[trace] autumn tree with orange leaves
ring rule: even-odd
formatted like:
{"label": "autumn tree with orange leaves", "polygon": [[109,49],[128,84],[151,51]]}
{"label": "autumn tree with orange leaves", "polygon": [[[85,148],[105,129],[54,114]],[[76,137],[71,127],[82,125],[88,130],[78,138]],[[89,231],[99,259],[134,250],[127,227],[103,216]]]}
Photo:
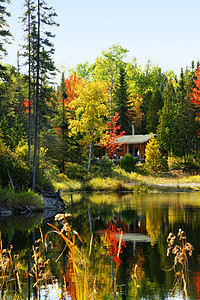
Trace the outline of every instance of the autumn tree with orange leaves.
{"label": "autumn tree with orange leaves", "polygon": [[195,73],[196,77],[196,81],[195,79],[193,80],[196,86],[196,87],[192,89],[192,94],[191,92],[190,98],[191,102],[196,106],[197,110],[196,115],[197,115],[197,119],[200,123],[200,70],[198,67],[198,69]]}
{"label": "autumn tree with orange leaves", "polygon": [[71,108],[70,104],[72,100],[76,99],[77,95],[76,89],[78,84],[80,80],[80,78],[77,78],[76,73],[75,73],[68,78],[66,80],[64,77],[64,72],[62,75],[61,84],[59,88],[57,93],[58,99],[59,110],[63,111],[62,112],[62,123],[64,123],[65,124],[69,118],[73,118],[73,111],[75,110],[71,109]]}

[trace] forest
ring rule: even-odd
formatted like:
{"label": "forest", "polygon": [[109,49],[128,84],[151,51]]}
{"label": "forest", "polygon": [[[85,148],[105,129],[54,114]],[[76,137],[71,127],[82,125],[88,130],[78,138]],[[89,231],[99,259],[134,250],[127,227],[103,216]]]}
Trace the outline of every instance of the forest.
{"label": "forest", "polygon": [[53,28],[58,25],[56,13],[52,7],[48,7],[44,0],[24,0],[24,13],[21,19],[24,35],[23,39],[24,44],[19,47],[19,51],[17,55],[18,66],[4,64],[4,58],[7,53],[6,44],[12,42],[12,33],[9,28],[9,19],[10,15],[7,9],[8,0],[0,0],[0,40],[0,149],[0,187],[9,187],[19,190],[29,190],[44,191],[53,189],[52,178],[64,174],[66,178],[77,179],[81,181],[87,180],[89,176],[106,176],[105,167],[110,168],[109,162],[98,164],[96,158],[100,156],[103,147],[107,148],[111,158],[117,149],[115,139],[123,134],[131,134],[131,125],[134,121],[136,134],[154,133],[160,152],[165,159],[162,160],[163,168],[167,168],[169,158],[198,168],[200,156],[199,149],[200,84],[199,62],[192,61],[189,67],[182,69],[178,77],[173,71],[164,71],[157,65],[153,65],[149,59],[143,69],[139,64],[136,57],[127,62],[127,55],[129,50],[118,44],[111,45],[108,49],[103,50],[92,65],[87,62],[78,63],[76,68],[60,73],[60,83],[55,87],[55,76],[58,71],[53,58],[55,50]]}

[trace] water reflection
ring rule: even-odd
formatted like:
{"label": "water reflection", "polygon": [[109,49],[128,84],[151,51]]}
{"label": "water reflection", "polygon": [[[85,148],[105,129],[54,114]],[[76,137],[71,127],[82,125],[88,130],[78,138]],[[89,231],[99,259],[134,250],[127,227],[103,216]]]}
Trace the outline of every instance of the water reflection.
{"label": "water reflection", "polygon": [[[169,295],[174,286],[174,272],[165,272],[173,265],[174,255],[167,256],[167,237],[170,232],[177,233],[180,228],[185,231],[188,240],[194,247],[193,255],[189,259],[189,282],[188,299],[200,299],[200,259],[199,246],[200,242],[199,231],[200,222],[199,218],[200,196],[198,192],[188,193],[139,195],[125,194],[121,195],[109,194],[91,194],[73,195],[74,199],[73,216],[70,220],[73,230],[77,231],[81,237],[83,244],[77,239],[76,243],[81,254],[77,260],[77,268],[83,268],[82,258],[87,266],[81,282],[87,284],[87,296],[93,299],[170,299]],[[33,230],[35,230],[35,240],[40,238],[39,228],[41,224],[43,235],[50,229],[41,215],[34,218],[8,218],[1,221],[0,226],[2,234],[4,248],[8,248],[11,243],[14,247],[12,252],[20,254],[20,275],[23,280],[23,299],[37,299],[33,292],[33,279],[31,278],[31,289],[29,295],[28,278],[28,259],[32,252],[33,238]],[[65,287],[68,299],[78,299],[75,292],[71,298],[72,290],[76,291],[76,283],[70,275],[69,266],[69,255],[67,251],[56,261],[64,247],[64,241],[52,233],[51,238],[53,249],[48,248],[47,256],[50,260],[50,266],[54,279],[58,280],[60,292]],[[41,293],[46,293],[46,299],[56,299],[56,294],[49,293],[49,288],[55,290],[51,282],[47,282],[47,289],[42,288]],[[177,299],[184,299],[184,293],[176,286],[172,295]],[[47,220],[59,228],[60,224],[52,220]],[[66,195],[66,199],[69,200],[70,195]],[[31,264],[33,264],[32,254],[31,255]]]}

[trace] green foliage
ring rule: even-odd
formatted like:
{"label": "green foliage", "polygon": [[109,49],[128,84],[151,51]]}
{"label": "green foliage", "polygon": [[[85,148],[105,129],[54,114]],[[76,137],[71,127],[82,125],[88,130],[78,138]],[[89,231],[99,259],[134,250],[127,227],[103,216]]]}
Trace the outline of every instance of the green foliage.
{"label": "green foliage", "polygon": [[179,83],[175,82],[169,81],[164,91],[163,97],[164,101],[164,105],[160,113],[159,124],[157,128],[157,133],[160,146],[173,156],[186,157],[190,154],[192,149],[198,148],[198,139],[197,135],[198,129],[198,125],[195,116],[195,111],[189,97],[193,83],[193,79],[192,72],[188,72],[186,69],[185,73],[181,72]]}
{"label": "green foliage", "polygon": [[9,26],[6,19],[12,15],[7,11],[7,10],[6,6],[3,4],[8,4],[11,2],[8,0],[1,0],[0,13],[0,29],[1,27],[0,36],[0,58],[2,58],[2,56],[7,54],[7,52],[5,46],[6,43],[9,44],[12,36],[9,29]]}
{"label": "green foliage", "polygon": [[5,187],[11,184],[11,179],[16,189],[28,188],[30,181],[30,170],[22,160],[20,160],[18,155],[10,150],[10,148],[5,145],[1,139],[0,140],[0,166],[1,164],[0,173],[0,184],[4,187]]}
{"label": "green foliage", "polygon": [[163,101],[161,93],[162,92],[158,89],[156,89],[153,93],[151,98],[150,99],[147,115],[147,131],[155,133],[156,132],[159,120],[159,116],[160,110],[161,110],[163,105]]}
{"label": "green foliage", "polygon": [[160,144],[162,148],[167,150],[167,152],[172,153],[177,147],[176,143],[177,137],[177,125],[176,127],[178,119],[177,110],[177,104],[175,90],[173,84],[173,82],[169,81],[164,91],[164,105],[161,112],[160,116],[159,123],[157,130],[158,139]]}
{"label": "green foliage", "polygon": [[9,189],[2,189],[0,185],[0,203],[5,206],[12,211],[17,211],[20,205],[21,206],[26,206],[30,205],[35,206],[36,209],[42,209],[43,205],[43,203],[42,198],[32,191],[30,190],[29,189],[26,193],[25,191],[21,192],[16,192],[12,191]]}
{"label": "green foliage", "polygon": [[97,173],[100,175],[104,177],[111,176],[113,169],[113,161],[108,157],[104,157],[104,158],[98,161],[97,162]]}
{"label": "green foliage", "polygon": [[145,164],[146,168],[150,170],[151,171],[156,171],[160,170],[161,166],[161,160],[162,154],[159,149],[159,145],[155,137],[151,137],[151,138],[147,144],[146,148],[145,149]]}
{"label": "green foliage", "polygon": [[[53,26],[60,26],[55,20],[57,15],[52,7],[48,7],[45,1],[41,0],[39,5],[40,13],[40,25],[41,23],[40,30],[40,75],[42,79],[42,83],[41,88],[43,88],[44,84],[48,82],[52,76],[56,76],[56,69],[54,61],[52,57],[55,51],[54,45],[51,39],[56,36],[50,31]],[[37,20],[38,8],[34,1],[29,1],[25,0],[24,9],[25,9],[23,18],[22,16],[23,29],[25,33],[25,45],[23,45],[24,52],[22,55],[26,58],[31,61],[31,70],[34,79],[34,73],[36,72],[37,56],[37,26],[38,28]],[[27,15],[29,15],[30,20],[29,29],[27,22]],[[31,54],[29,57],[29,43],[30,42]],[[30,34],[28,33],[30,29]]]}
{"label": "green foliage", "polygon": [[105,81],[107,84],[109,88],[110,92],[110,115],[112,115],[113,96],[113,92],[115,83],[118,78],[119,74],[121,68],[125,66],[125,64],[123,60],[127,55],[128,50],[125,48],[123,48],[119,45],[111,45],[113,46],[109,48],[105,51],[102,51],[102,56],[98,57],[96,60],[94,69],[93,73],[95,80]]}
{"label": "green foliage", "polygon": [[65,162],[65,167],[64,174],[66,174],[68,178],[73,179],[84,180],[84,179],[87,174],[87,169],[83,166],[75,163],[67,162],[66,164]]}
{"label": "green foliage", "polygon": [[130,103],[129,98],[128,88],[127,81],[127,76],[125,71],[122,67],[120,70],[120,75],[118,83],[115,90],[114,97],[116,110],[118,113],[120,117],[119,122],[118,120],[118,125],[121,125],[120,131],[125,131],[126,134],[131,134],[131,124],[132,120]]}
{"label": "green foliage", "polygon": [[[32,176],[32,167],[28,165],[27,160],[28,153],[27,144],[23,142],[18,145],[15,152],[10,150],[10,149],[0,138],[0,166],[1,164],[0,173],[0,184],[2,187],[6,187],[14,185],[15,190],[29,190]],[[44,151],[41,151],[40,160],[40,168],[37,168],[37,182],[36,180],[37,187],[36,191],[45,191],[54,190],[52,183],[50,178],[45,171],[48,166],[44,162]]]}
{"label": "green foliage", "polygon": [[140,133],[142,134],[146,134],[147,132],[147,115],[150,103],[152,96],[152,91],[150,90],[146,90],[148,91],[145,91],[143,95],[143,99],[140,105],[140,109],[142,114],[141,124],[139,130]]}
{"label": "green foliage", "polygon": [[92,72],[94,68],[94,65],[90,64],[92,65],[90,65],[87,60],[85,63],[81,63],[77,64],[76,68],[71,70],[70,71],[71,75],[72,74],[76,73],[77,77],[81,78],[82,79],[86,79],[84,80],[90,81],[92,77]]}
{"label": "green foliage", "polygon": [[130,154],[126,154],[122,159],[120,163],[120,168],[124,169],[125,171],[130,173],[134,171],[136,166],[136,159],[129,153]]}

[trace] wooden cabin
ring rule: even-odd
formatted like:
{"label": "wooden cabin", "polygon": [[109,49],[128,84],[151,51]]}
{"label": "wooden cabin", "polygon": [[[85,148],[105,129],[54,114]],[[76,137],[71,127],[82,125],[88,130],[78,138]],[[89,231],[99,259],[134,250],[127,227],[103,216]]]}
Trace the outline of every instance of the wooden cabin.
{"label": "wooden cabin", "polygon": [[120,149],[117,149],[117,152],[115,156],[115,159],[121,159],[125,154],[129,153],[133,155],[136,159],[140,161],[144,161],[145,157],[145,149],[148,142],[152,136],[155,136],[155,134],[151,134],[139,135],[135,134],[134,127],[134,123],[132,123],[132,135],[125,135],[117,139],[116,143],[122,144],[121,145]]}

